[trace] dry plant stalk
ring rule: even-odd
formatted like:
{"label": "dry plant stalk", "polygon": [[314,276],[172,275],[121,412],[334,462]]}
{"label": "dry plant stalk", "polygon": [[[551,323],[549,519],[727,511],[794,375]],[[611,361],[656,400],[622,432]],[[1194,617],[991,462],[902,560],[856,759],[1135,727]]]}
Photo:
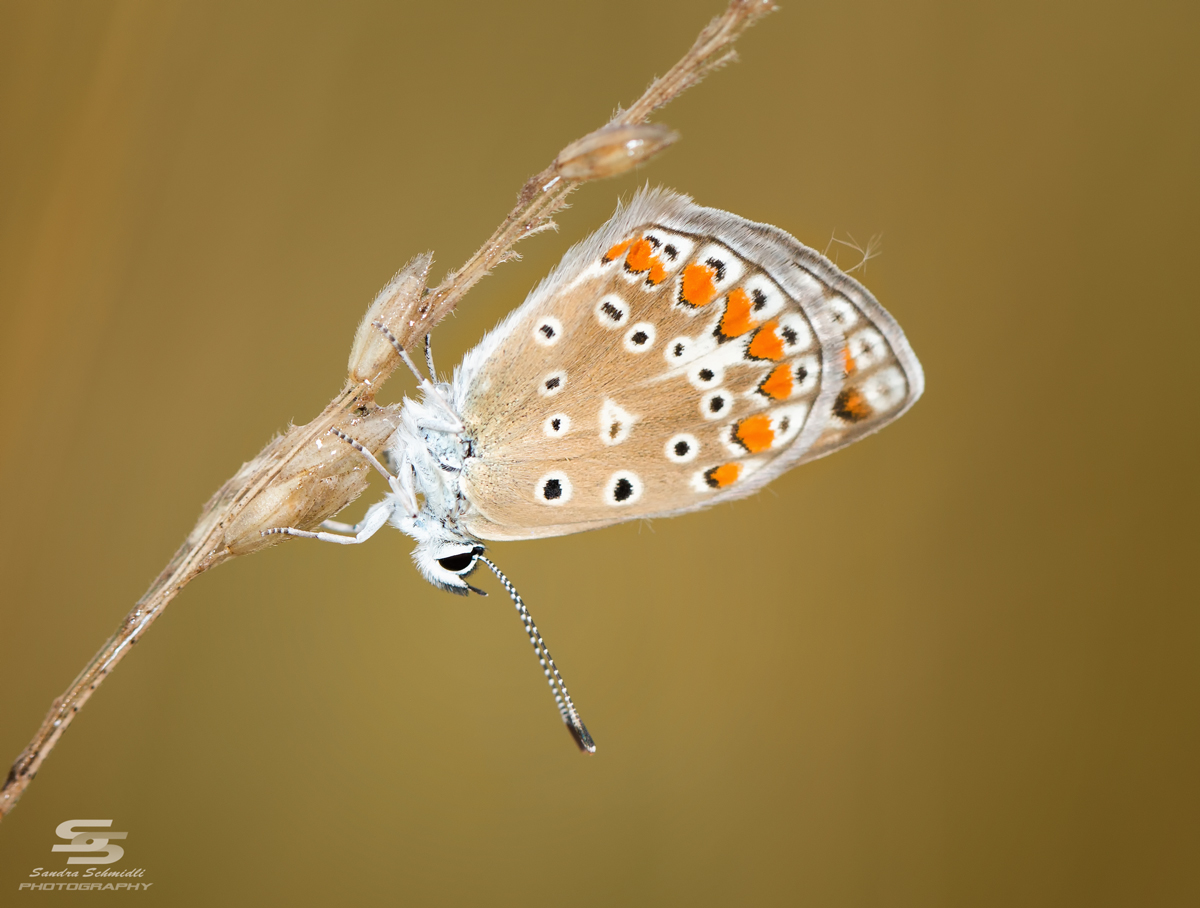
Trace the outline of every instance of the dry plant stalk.
{"label": "dry plant stalk", "polygon": [[691,48],[664,76],[658,78],[628,110],[619,111],[608,124],[564,148],[549,166],[526,182],[513,209],[485,244],[457,271],[450,274],[434,290],[425,289],[431,256],[417,256],[384,287],[367,311],[354,339],[346,385],[313,422],[288,428],[226,482],[206,504],[194,529],[113,635],[53,705],[33,739],[15,761],[0,791],[0,819],[11,810],[81,707],[169,603],[194,577],[231,558],[279,543],[289,536],[261,536],[261,530],[281,526],[314,529],[366,490],[370,466],[348,446],[328,434],[334,427],[355,438],[377,455],[398,424],[398,407],[378,405],[373,398],[401,360],[376,323],[386,326],[407,352],[456,307],[468,290],[497,265],[517,256],[512,247],[523,238],[554,227],[553,215],[563,208],[568,195],[585,182],[625,173],[675,141],[678,136],[663,126],[645,123],[649,116],[715,69],[737,58],[731,46],[744,30],[775,8],[773,0],[732,0],[726,10],[702,31]]}

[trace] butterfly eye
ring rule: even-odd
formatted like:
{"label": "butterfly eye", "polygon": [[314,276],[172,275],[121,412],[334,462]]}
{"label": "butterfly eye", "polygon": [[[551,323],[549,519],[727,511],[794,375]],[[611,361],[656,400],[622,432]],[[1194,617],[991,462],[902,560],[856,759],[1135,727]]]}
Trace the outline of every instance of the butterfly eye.
{"label": "butterfly eye", "polygon": [[438,559],[438,564],[447,571],[457,574],[461,573],[473,566],[477,557],[483,550],[480,546],[468,551]]}

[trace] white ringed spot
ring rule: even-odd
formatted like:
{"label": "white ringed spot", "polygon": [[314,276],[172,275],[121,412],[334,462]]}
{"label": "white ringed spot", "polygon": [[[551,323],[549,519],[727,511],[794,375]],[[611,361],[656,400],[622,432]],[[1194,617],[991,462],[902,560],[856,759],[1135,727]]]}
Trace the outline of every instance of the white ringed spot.
{"label": "white ringed spot", "polygon": [[786,313],[779,317],[778,322],[779,326],[776,333],[782,342],[785,357],[807,349],[813,343],[813,336],[808,323],[804,316],[796,311]]}
{"label": "white ringed spot", "polygon": [[898,367],[891,366],[868,378],[862,385],[862,392],[868,404],[877,412],[885,412],[899,404],[905,398],[907,385],[904,375]]}
{"label": "white ringed spot", "polygon": [[719,345],[716,338],[710,334],[706,333],[697,338],[684,336],[676,337],[666,344],[664,348],[664,359],[673,366],[683,365],[715,351]]}
{"label": "white ringed spot", "polygon": [[535,496],[538,502],[544,504],[552,506],[560,506],[569,501],[572,495],[573,489],[569,479],[563,471],[555,471],[546,474],[539,479],[535,485]]}
{"label": "white ringed spot", "polygon": [[713,358],[705,358],[689,367],[687,374],[689,382],[697,389],[704,390],[720,386],[724,378],[724,369],[720,364],[710,360]]}
{"label": "white ringed spot", "polygon": [[845,298],[839,295],[835,295],[827,301],[831,312],[831,317],[837,329],[844,333],[859,321],[859,316],[856,307]]}
{"label": "white ringed spot", "polygon": [[875,328],[868,326],[860,330],[848,339],[848,346],[849,354],[857,371],[866,371],[886,360],[888,353],[888,349],[883,338]]}
{"label": "white ringed spot", "polygon": [[546,419],[543,425],[544,434],[548,437],[556,438],[563,436],[569,432],[571,423],[570,418],[566,413],[559,413],[551,416]]}
{"label": "white ringed spot", "polygon": [[608,329],[618,328],[625,324],[628,318],[629,306],[618,294],[607,294],[599,300],[594,309],[596,317],[601,326]]}
{"label": "white ringed spot", "polygon": [[700,412],[706,420],[713,420],[725,418],[732,411],[733,396],[722,388],[703,395],[700,401]]}
{"label": "white ringed spot", "polygon": [[627,351],[633,353],[640,353],[645,352],[652,348],[655,340],[656,332],[654,325],[648,322],[642,322],[634,325],[627,331],[624,340],[624,346]]}
{"label": "white ringed spot", "polygon": [[564,370],[557,370],[546,375],[539,381],[538,390],[538,395],[547,397],[553,396],[561,392],[565,386],[567,379],[567,372]]}
{"label": "white ringed spot", "polygon": [[775,409],[771,414],[771,426],[775,436],[773,447],[777,448],[788,444],[799,434],[805,423],[809,412],[809,407],[807,403],[802,402]]}
{"label": "white ringed spot", "polygon": [[795,361],[792,372],[794,382],[793,395],[809,394],[818,387],[820,375],[820,363],[816,356],[804,356]]}
{"label": "white ringed spot", "polygon": [[545,316],[535,321],[532,336],[535,342],[542,346],[551,346],[555,344],[561,339],[563,332],[561,321],[552,316]]}
{"label": "white ringed spot", "polygon": [[637,474],[627,470],[614,472],[610,477],[605,488],[604,496],[607,504],[618,506],[634,504],[641,496],[643,491],[643,485]]}
{"label": "white ringed spot", "polygon": [[685,362],[693,344],[693,340],[688,337],[676,337],[666,344],[664,351],[664,356],[669,363],[676,364]]}
{"label": "white ringed spot", "polygon": [[755,274],[748,278],[743,285],[745,290],[751,301],[751,318],[758,323],[768,320],[783,310],[786,298],[783,293],[773,281],[764,274]]}
{"label": "white ringed spot", "polygon": [[599,416],[599,437],[603,444],[611,446],[622,443],[628,439],[637,418],[610,399],[606,399],[600,409]]}
{"label": "white ringed spot", "polygon": [[665,453],[667,458],[676,463],[688,463],[696,458],[700,449],[700,443],[693,434],[681,433],[670,438],[665,445]]}
{"label": "white ringed spot", "polygon": [[719,295],[723,295],[727,290],[737,284],[744,272],[744,267],[740,259],[728,248],[715,243],[711,243],[700,249],[696,256],[697,263],[706,265],[714,270],[713,284]]}

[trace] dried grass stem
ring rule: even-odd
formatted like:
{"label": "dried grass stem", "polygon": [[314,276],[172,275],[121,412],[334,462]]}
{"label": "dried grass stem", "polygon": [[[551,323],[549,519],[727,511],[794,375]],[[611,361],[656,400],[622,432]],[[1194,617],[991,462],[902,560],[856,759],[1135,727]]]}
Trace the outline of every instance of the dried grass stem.
{"label": "dried grass stem", "polygon": [[[368,380],[351,379],[316,419],[279,435],[220,488],[205,506],[196,525],[172,559],[107,642],[63,694],[56,699],[37,733],[14,763],[0,791],[0,819],[10,811],[82,706],[179,592],[199,574],[231,558],[283,541],[283,536],[260,537],[259,530],[278,525],[315,526],[337,512],[367,487],[366,471],[348,447],[314,445],[335,427],[343,428],[376,454],[382,447],[396,418],[394,409],[375,404],[375,392],[400,360],[394,356],[385,369]],[[659,128],[633,134],[618,128],[639,126],[654,112],[735,56],[730,46],[745,29],[775,8],[771,0],[735,0],[701,32],[691,49],[628,109],[617,113],[610,123],[564,150],[551,165],[526,182],[513,209],[483,246],[460,268],[431,291],[414,295],[409,309],[399,312],[390,327],[406,350],[411,349],[456,307],[466,293],[497,265],[515,256],[514,246],[524,238],[553,226],[553,216],[564,206],[567,196],[584,182],[625,171],[647,159],[674,139]],[[602,153],[586,160],[574,155],[576,145]],[[277,519],[278,513],[296,515],[290,524]]]}

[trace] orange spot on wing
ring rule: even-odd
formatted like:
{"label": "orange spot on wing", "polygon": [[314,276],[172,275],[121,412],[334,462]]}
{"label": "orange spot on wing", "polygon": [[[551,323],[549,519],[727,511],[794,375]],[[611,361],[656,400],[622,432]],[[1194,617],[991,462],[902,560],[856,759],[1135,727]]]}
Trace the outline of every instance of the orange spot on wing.
{"label": "orange spot on wing", "polygon": [[770,448],[774,440],[775,434],[770,425],[770,417],[765,414],[757,414],[741,420],[734,429],[734,436],[750,453],[760,453]]}
{"label": "orange spot on wing", "polygon": [[766,395],[778,400],[786,399],[791,395],[794,384],[791,366],[787,364],[781,364],[773,369],[766,379],[759,385],[759,390]]}
{"label": "orange spot on wing", "polygon": [[748,355],[756,359],[762,359],[776,361],[782,359],[784,352],[782,339],[777,335],[778,321],[773,319],[763,325],[754,335],[747,349]]}
{"label": "orange spot on wing", "polygon": [[858,422],[872,415],[872,409],[858,389],[854,388],[845,388],[838,395],[834,403],[833,412],[842,419],[849,422]]}
{"label": "orange spot on wing", "polygon": [[716,273],[715,269],[705,264],[694,263],[687,266],[683,272],[680,291],[680,300],[685,303],[694,307],[701,307],[711,302],[716,297],[716,290],[713,279]]}
{"label": "orange spot on wing", "polygon": [[725,312],[719,326],[720,333],[726,338],[736,338],[753,329],[757,324],[751,316],[751,300],[745,290],[741,288],[736,288],[728,295]]}
{"label": "orange spot on wing", "polygon": [[848,375],[854,371],[856,367],[855,361],[850,351],[849,347],[845,347],[842,351],[844,373]]}
{"label": "orange spot on wing", "polygon": [[736,462],[732,462],[707,470],[704,475],[706,482],[711,488],[726,488],[738,479],[741,473],[742,465]]}
{"label": "orange spot on wing", "polygon": [[631,244],[625,263],[630,272],[644,272],[650,268],[654,250],[653,246],[647,239],[638,239]]}
{"label": "orange spot on wing", "polygon": [[613,261],[625,252],[631,244],[633,240],[627,240],[613,246],[604,255],[602,261],[606,263]]}
{"label": "orange spot on wing", "polygon": [[655,253],[655,246],[649,241],[643,238],[631,242],[625,262],[626,269],[635,273],[649,272],[647,282],[654,286],[660,283],[667,277],[666,269]]}

